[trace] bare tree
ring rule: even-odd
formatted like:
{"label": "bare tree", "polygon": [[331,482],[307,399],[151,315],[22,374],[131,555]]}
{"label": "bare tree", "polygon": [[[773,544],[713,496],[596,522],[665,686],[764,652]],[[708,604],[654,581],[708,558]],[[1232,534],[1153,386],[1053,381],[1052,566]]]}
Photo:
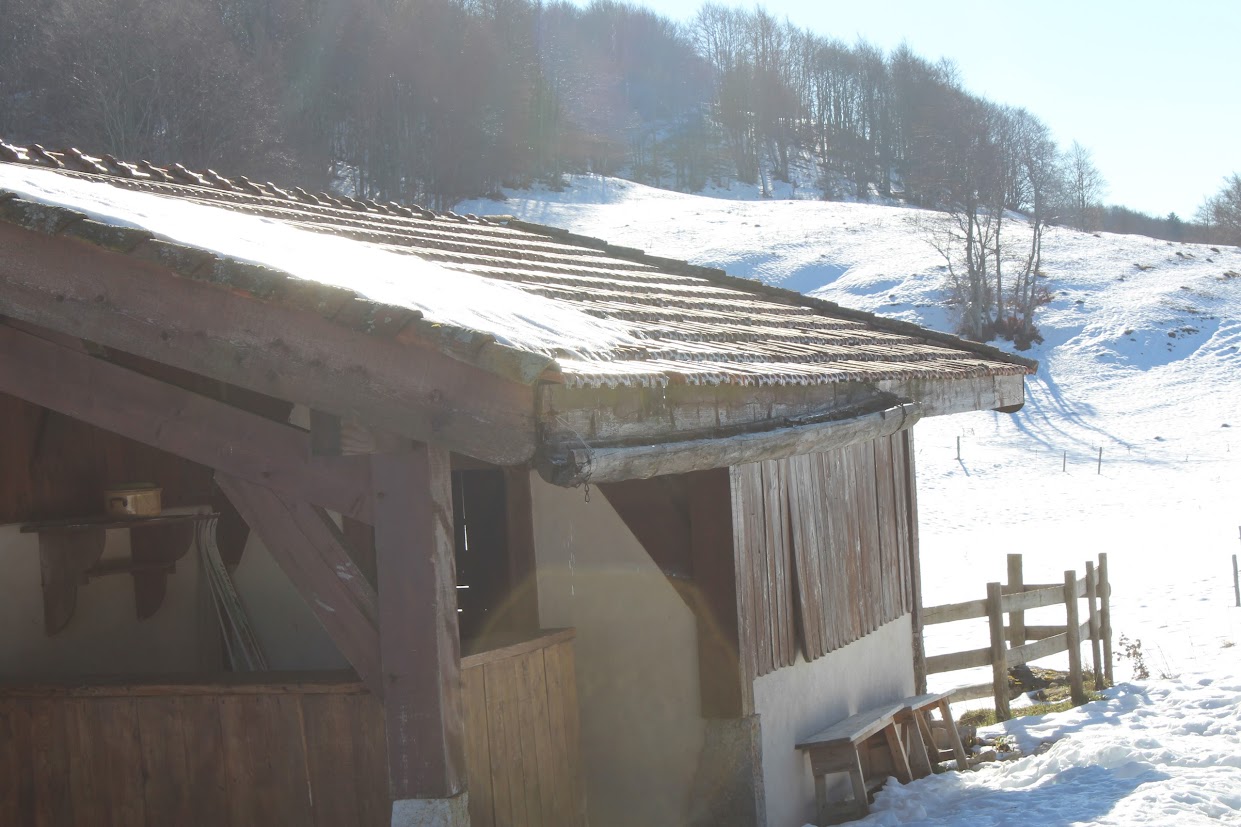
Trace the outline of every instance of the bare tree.
{"label": "bare tree", "polygon": [[1219,192],[1207,199],[1197,211],[1197,220],[1208,227],[1212,237],[1222,243],[1236,245],[1241,245],[1241,175],[1234,173],[1225,179],[1224,185]]}
{"label": "bare tree", "polygon": [[1074,226],[1081,231],[1093,230],[1096,215],[1101,207],[1101,199],[1106,190],[1106,181],[1094,164],[1091,151],[1075,140],[1069,150],[1065,161],[1067,171],[1069,207]]}
{"label": "bare tree", "polygon": [[700,10],[693,23],[693,31],[697,48],[711,66],[715,91],[713,105],[715,116],[725,135],[731,151],[738,179],[749,184],[758,181],[758,139],[755,120],[754,81],[754,61],[747,17],[744,11],[708,2]]}
{"label": "bare tree", "polygon": [[1012,151],[1018,165],[1019,185],[1016,208],[1025,212],[1031,233],[1028,254],[1019,264],[1013,278],[1010,321],[1007,326],[1014,342],[1022,348],[1040,339],[1033,321],[1034,310],[1047,296],[1047,289],[1038,280],[1041,276],[1041,248],[1045,227],[1054,219],[1053,205],[1061,201],[1064,187],[1064,171],[1060,161],[1060,154],[1046,125],[1026,110],[1018,109],[1012,115]]}
{"label": "bare tree", "polygon": [[949,271],[948,284],[953,303],[960,311],[958,331],[964,338],[987,340],[995,333],[996,284],[993,271],[1003,201],[1004,167],[995,107],[963,94],[957,98],[951,120],[951,130],[942,133],[938,159],[944,166],[946,190],[944,204],[951,218],[949,228],[942,236],[932,239],[932,243],[944,258]]}

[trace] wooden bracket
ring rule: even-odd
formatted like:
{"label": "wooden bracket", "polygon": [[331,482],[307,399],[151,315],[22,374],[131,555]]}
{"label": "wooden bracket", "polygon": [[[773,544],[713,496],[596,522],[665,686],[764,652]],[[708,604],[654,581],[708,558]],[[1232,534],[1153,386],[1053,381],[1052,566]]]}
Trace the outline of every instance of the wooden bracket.
{"label": "wooden bracket", "polygon": [[[122,573],[131,574],[134,580],[136,616],[140,621],[153,616],[162,605],[166,590],[166,577],[174,570],[175,562],[188,552],[193,536],[193,521],[214,518],[216,514],[175,514],[151,518],[63,520],[23,525],[21,533],[38,533],[46,633],[52,635],[64,629],[71,619],[76,608],[77,588],[93,577]],[[100,561],[109,529],[124,529],[130,532],[131,558],[127,561]]]}
{"label": "wooden bracket", "polygon": [[167,590],[167,577],[176,561],[187,553],[193,541],[194,524],[187,522],[174,522],[132,527],[130,531],[131,557],[134,565],[133,576],[136,610],[138,619],[143,620],[153,616],[162,605]]}
{"label": "wooden bracket", "polygon": [[44,608],[45,634],[52,635],[64,629],[71,619],[76,608],[77,590],[87,570],[97,563],[104,549],[105,537],[103,529],[67,533],[39,533],[40,562]]}

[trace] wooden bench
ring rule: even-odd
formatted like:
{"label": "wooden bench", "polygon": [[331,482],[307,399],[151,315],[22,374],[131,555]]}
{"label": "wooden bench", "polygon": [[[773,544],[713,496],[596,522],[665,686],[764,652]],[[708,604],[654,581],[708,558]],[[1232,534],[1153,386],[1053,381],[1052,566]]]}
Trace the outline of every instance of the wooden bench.
{"label": "wooden bench", "polygon": [[[866,779],[860,752],[862,746],[873,739],[885,753],[894,775],[902,783],[931,774],[937,764],[949,757],[955,758],[959,769],[966,768],[966,758],[948,707],[947,693],[934,693],[904,699],[857,713],[798,743],[796,748],[808,753],[815,782],[817,822],[820,827],[868,815],[870,794],[881,787],[888,775]],[[850,780],[853,799],[840,802],[828,802],[826,775],[845,772]],[[952,750],[942,755],[934,744],[929,715],[930,711],[939,711],[942,719],[940,724],[947,727]]]}

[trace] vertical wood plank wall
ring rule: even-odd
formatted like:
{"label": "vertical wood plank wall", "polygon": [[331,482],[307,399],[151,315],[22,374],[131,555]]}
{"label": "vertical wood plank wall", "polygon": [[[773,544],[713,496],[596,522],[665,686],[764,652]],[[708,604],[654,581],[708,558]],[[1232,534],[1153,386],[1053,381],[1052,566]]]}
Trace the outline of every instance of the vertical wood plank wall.
{"label": "vertical wood plank wall", "polygon": [[732,468],[734,532],[743,658],[753,678],[794,663],[799,649],[809,661],[860,638],[914,609],[913,554],[909,442],[904,432],[837,450],[739,466]]}
{"label": "vertical wood plank wall", "polygon": [[[386,827],[390,823],[383,709],[360,683],[328,680],[285,683],[0,687],[0,824],[36,827],[88,824],[104,827],[153,827],[180,824],[256,827],[279,825]],[[584,823],[584,796],[579,776],[578,716],[571,632],[560,632],[532,641],[463,659],[471,822],[476,827],[522,824],[574,826]]]}

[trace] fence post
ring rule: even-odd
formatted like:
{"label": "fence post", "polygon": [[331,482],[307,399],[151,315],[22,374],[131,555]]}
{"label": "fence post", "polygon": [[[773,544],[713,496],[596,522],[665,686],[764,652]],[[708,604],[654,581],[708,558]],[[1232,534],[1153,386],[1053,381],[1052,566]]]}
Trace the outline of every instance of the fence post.
{"label": "fence post", "polygon": [[[1024,591],[1023,570],[1023,559],[1021,554],[1007,554],[1007,572],[1008,576],[1007,591],[1010,595]],[[1019,647],[1026,643],[1026,631],[1024,619],[1024,611],[1014,611],[1009,613],[1009,647]]]}
{"label": "fence post", "polygon": [[1100,606],[1099,615],[1104,658],[1104,672],[1106,686],[1114,686],[1112,647],[1112,633],[1110,617],[1110,581],[1108,567],[1107,552],[1099,553],[1098,571],[1099,579],[1098,592],[1100,600]]}
{"label": "fence post", "polygon": [[1098,578],[1093,561],[1085,561],[1086,573],[1088,608],[1088,613],[1094,682],[1096,690],[1101,689],[1103,685],[1103,678],[1100,645],[1100,626],[1097,608]]}
{"label": "fence post", "polygon": [[1069,673],[1071,696],[1074,705],[1084,704],[1087,699],[1084,691],[1081,660],[1079,619],[1077,597],[1077,582],[1074,570],[1066,570],[1065,575],[1064,593],[1066,609],[1067,638],[1069,662]]}
{"label": "fence post", "polygon": [[1011,717],[1005,643],[1004,638],[1004,621],[1002,607],[1002,585],[997,582],[987,583],[987,605],[991,644],[991,659],[996,717],[998,721],[1007,720]]}
{"label": "fence post", "polygon": [[1232,559],[1234,583],[1235,601],[1237,607],[1241,607],[1241,577],[1238,570],[1238,558],[1237,554],[1233,554]]}

